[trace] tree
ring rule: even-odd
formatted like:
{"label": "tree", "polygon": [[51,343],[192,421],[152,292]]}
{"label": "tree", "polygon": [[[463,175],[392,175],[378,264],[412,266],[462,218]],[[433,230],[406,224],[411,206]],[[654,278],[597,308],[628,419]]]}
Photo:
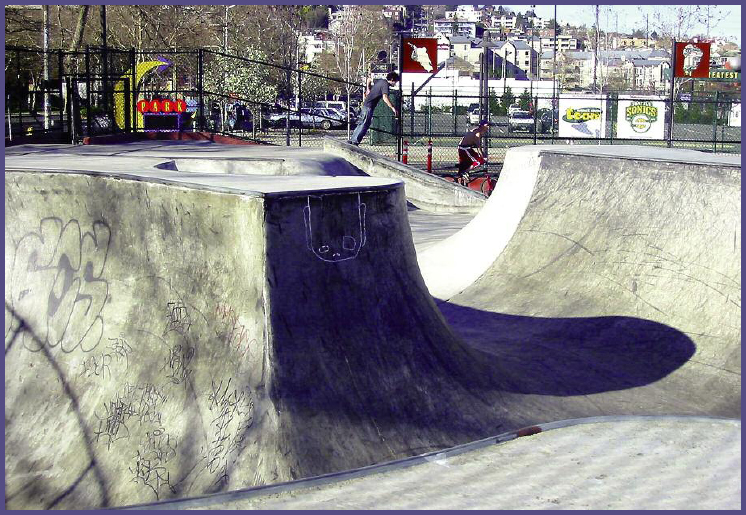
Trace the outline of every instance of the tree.
{"label": "tree", "polygon": [[[249,102],[260,103],[268,103],[273,102],[277,94],[276,87],[268,80],[270,71],[268,67],[221,55],[214,55],[210,66],[205,66],[204,87],[208,92],[227,96],[232,95]],[[267,58],[260,51],[247,49],[244,53],[246,58],[262,61]]]}
{"label": "tree", "polygon": [[528,111],[530,110],[532,101],[530,92],[528,90],[524,89],[523,93],[519,96],[519,105],[521,110]]}
{"label": "tree", "polygon": [[334,26],[332,30],[334,53],[325,52],[321,64],[325,69],[334,71],[344,82],[340,83],[340,89],[346,91],[349,122],[350,110],[349,100],[353,92],[362,90],[356,84],[363,84],[367,78],[369,64],[381,49],[389,47],[391,35],[390,29],[380,10],[368,6],[353,5],[344,7],[344,14]]}
{"label": "tree", "polygon": [[509,86],[506,87],[501,99],[502,106],[504,111],[507,112],[507,110],[514,102],[516,98],[512,92],[512,90]]}

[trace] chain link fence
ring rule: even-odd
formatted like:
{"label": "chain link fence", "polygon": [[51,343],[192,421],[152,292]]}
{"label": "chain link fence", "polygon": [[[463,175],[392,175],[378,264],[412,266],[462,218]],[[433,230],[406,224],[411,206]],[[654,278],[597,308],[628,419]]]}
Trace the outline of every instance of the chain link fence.
{"label": "chain link fence", "polygon": [[[86,136],[147,131],[197,131],[221,134],[265,144],[321,148],[325,136],[347,140],[356,123],[356,116],[363,93],[363,85],[303,69],[293,68],[210,50],[152,51],[88,48],[81,52],[44,51],[6,46],[6,145],[21,141],[54,141],[79,142]],[[457,146],[462,136],[486,116],[494,125],[483,140],[491,171],[498,171],[509,147],[538,144],[630,144],[693,149],[711,152],[741,153],[740,93],[681,93],[675,98],[659,98],[666,106],[658,116],[663,124],[661,136],[652,139],[630,138],[618,113],[626,98],[640,98],[640,92],[609,92],[602,96],[586,96],[603,106],[603,129],[593,138],[567,134],[562,125],[562,94],[506,98],[489,91],[484,95],[459,95],[459,91],[434,93],[427,87],[418,92],[392,89],[391,100],[402,109],[398,120],[381,101],[362,146],[393,159],[405,159],[411,165],[438,173],[454,172],[458,161]],[[176,125],[169,126],[148,109],[152,102],[183,100]],[[511,111],[515,108],[529,113],[519,120]]]}

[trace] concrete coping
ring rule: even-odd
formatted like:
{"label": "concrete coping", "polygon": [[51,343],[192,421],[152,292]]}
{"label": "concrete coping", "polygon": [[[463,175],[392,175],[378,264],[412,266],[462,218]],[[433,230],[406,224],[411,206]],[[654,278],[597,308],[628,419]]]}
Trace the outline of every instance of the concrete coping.
{"label": "concrete coping", "polygon": [[288,492],[296,492],[302,496],[302,490],[330,485],[383,473],[396,471],[443,460],[467,453],[510,442],[519,438],[528,437],[549,431],[577,426],[623,423],[633,421],[645,423],[653,423],[659,421],[677,421],[695,423],[709,422],[719,424],[735,423],[740,425],[740,420],[720,417],[673,415],[612,415],[562,420],[534,425],[445,449],[430,452],[415,456],[380,463],[355,469],[279,483],[259,486],[228,492],[219,493],[185,499],[166,500],[148,504],[131,505],[118,508],[137,510],[202,509],[217,508],[222,504],[238,500],[243,500]]}
{"label": "concrete coping", "polygon": [[143,171],[132,173],[106,172],[87,170],[66,170],[20,169],[6,168],[6,172],[65,174],[64,173],[152,183],[254,197],[274,198],[312,195],[321,193],[325,194],[344,193],[364,191],[393,190],[403,186],[402,181],[398,180],[360,176],[262,176],[206,173],[202,174],[194,173],[186,174],[168,170]]}
{"label": "concrete coping", "polygon": [[329,137],[324,137],[324,151],[341,157],[370,176],[396,178],[400,178],[404,181],[407,198],[414,206],[437,212],[464,212],[476,214],[485,204],[487,197],[483,194],[440,177],[417,169],[381,155],[375,152]]}
{"label": "concrete coping", "polygon": [[741,154],[735,155],[717,154],[688,149],[665,148],[642,145],[533,145],[529,147],[542,153],[546,152],[626,160],[650,161],[728,167],[734,167],[741,168]]}

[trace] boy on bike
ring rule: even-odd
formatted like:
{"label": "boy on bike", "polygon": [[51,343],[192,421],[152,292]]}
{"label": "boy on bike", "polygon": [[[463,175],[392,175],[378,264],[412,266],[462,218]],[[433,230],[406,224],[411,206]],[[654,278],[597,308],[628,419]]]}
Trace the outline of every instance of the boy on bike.
{"label": "boy on bike", "polygon": [[485,160],[481,150],[481,140],[483,136],[493,124],[487,120],[482,120],[478,126],[464,135],[458,146],[459,163],[458,166],[457,183],[468,186],[469,176],[468,172],[484,164]]}

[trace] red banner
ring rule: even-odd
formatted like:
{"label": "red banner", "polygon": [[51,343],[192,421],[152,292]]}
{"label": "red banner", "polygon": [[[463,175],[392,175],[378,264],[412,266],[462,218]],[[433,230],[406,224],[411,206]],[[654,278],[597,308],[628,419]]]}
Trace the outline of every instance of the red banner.
{"label": "red banner", "polygon": [[675,42],[675,77],[680,78],[709,78],[710,53],[710,43],[680,42]]}
{"label": "red banner", "polygon": [[407,73],[435,73],[437,70],[437,39],[433,38],[403,38],[402,43],[402,72]]}

